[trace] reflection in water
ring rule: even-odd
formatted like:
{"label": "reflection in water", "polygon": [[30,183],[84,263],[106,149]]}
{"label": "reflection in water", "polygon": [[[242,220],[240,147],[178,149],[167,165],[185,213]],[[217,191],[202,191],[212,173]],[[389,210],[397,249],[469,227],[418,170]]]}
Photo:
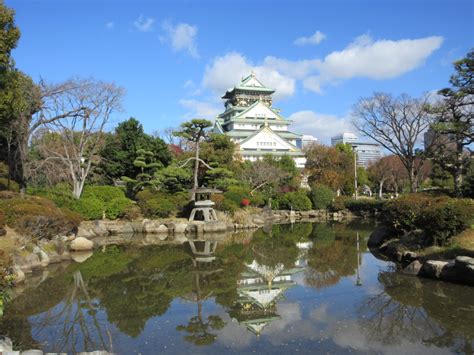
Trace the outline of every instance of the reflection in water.
{"label": "reflection in water", "polygon": [[290,351],[313,352],[316,344],[319,352],[414,352],[453,351],[472,353],[474,337],[474,292],[472,288],[427,281],[392,272],[390,265],[373,257],[366,249],[366,240],[374,226],[369,224],[353,225],[296,223],[290,226],[274,226],[254,233],[225,236],[211,236],[198,240],[179,239],[167,244],[147,237],[135,245],[121,246],[108,245],[80,264],[74,262],[64,270],[51,271],[48,277],[37,276],[37,284],[20,289],[0,320],[0,334],[9,337],[18,351],[34,348],[54,352],[75,352],[101,350],[119,353],[193,352],[200,345],[206,352],[221,353],[229,349],[246,352],[273,353],[283,345]]}

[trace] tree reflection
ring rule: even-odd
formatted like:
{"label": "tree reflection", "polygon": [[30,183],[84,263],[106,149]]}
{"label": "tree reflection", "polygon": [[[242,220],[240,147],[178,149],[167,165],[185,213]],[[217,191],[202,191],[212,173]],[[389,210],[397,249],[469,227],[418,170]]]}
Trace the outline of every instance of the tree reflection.
{"label": "tree reflection", "polygon": [[194,269],[191,271],[194,276],[194,287],[192,292],[183,295],[182,298],[197,303],[197,315],[190,318],[187,325],[179,325],[176,329],[180,331],[184,331],[189,334],[185,336],[185,340],[196,345],[208,345],[213,343],[218,337],[210,331],[222,329],[226,324],[218,315],[211,315],[204,319],[202,310],[203,302],[214,294],[214,286],[213,281],[217,278],[222,271],[215,263],[216,257],[214,256],[217,244],[217,241],[202,241],[189,241],[190,253],[192,258]]}
{"label": "tree reflection", "polygon": [[423,343],[443,347],[449,347],[458,352],[472,354],[474,343],[474,301],[472,297],[472,290],[466,287],[428,280],[423,280],[393,272],[381,272],[378,278],[380,282],[384,287],[384,291],[368,298],[359,308],[359,317],[362,326],[371,340],[378,341],[387,345],[398,344],[407,339],[413,342],[418,342],[421,338]]}
{"label": "tree reflection", "polygon": [[317,288],[322,288],[337,284],[342,277],[348,276],[356,274],[359,264],[357,244],[357,232],[343,224],[315,224],[312,235],[313,246],[308,251],[308,267],[305,271],[305,280],[308,285]]}

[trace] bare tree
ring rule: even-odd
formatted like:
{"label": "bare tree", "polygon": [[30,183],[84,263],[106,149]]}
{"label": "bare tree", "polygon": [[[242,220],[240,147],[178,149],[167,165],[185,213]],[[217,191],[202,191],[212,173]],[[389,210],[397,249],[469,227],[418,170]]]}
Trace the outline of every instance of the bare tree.
{"label": "bare tree", "polygon": [[425,96],[419,99],[413,98],[405,94],[398,97],[394,97],[388,94],[382,93],[375,93],[372,97],[360,99],[353,109],[353,124],[360,132],[376,141],[392,153],[398,156],[406,169],[408,174],[409,183],[411,192],[415,192],[417,188],[417,176],[423,164],[423,159],[419,159],[419,155],[416,148],[420,140],[421,136],[427,129],[430,123],[430,118],[426,111],[428,97]]}
{"label": "bare tree", "polygon": [[73,81],[68,89],[50,97],[41,113],[45,117],[51,117],[55,119],[48,119],[46,124],[49,129],[59,134],[59,146],[49,150],[47,159],[53,159],[61,162],[68,171],[73,187],[73,198],[80,198],[87,177],[103,137],[103,131],[112,114],[121,109],[121,102],[123,94],[123,89],[109,83],[89,79]]}
{"label": "bare tree", "polygon": [[269,163],[262,160],[258,160],[252,163],[251,163],[249,167],[243,170],[240,177],[243,181],[247,182],[252,189],[250,193],[253,197],[253,193],[267,185],[274,185],[281,181],[289,175],[277,167]]}

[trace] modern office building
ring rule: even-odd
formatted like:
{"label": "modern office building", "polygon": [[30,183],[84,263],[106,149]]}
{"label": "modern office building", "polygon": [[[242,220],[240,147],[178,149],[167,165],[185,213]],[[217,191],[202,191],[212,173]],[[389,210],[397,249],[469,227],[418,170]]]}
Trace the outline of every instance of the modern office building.
{"label": "modern office building", "polygon": [[303,136],[289,131],[291,121],[281,116],[280,110],[272,107],[272,94],[276,91],[263,85],[253,73],[243,79],[240,83],[225,93],[222,97],[225,101],[225,111],[215,119],[214,132],[228,135],[238,146],[236,153],[245,160],[256,161],[269,154],[279,157],[287,155],[293,158],[298,168],[304,168],[306,161],[305,155],[297,145]]}
{"label": "modern office building", "polygon": [[315,144],[317,144],[317,138],[311,135],[303,135],[301,139],[301,148],[303,149],[311,146]]}
{"label": "modern office building", "polygon": [[346,133],[348,132],[337,135],[331,138],[331,144],[334,146],[340,143],[349,144],[357,155],[357,165],[367,167],[372,161],[376,161],[382,157],[382,152],[381,147],[378,143],[360,142],[358,136],[352,133]]}

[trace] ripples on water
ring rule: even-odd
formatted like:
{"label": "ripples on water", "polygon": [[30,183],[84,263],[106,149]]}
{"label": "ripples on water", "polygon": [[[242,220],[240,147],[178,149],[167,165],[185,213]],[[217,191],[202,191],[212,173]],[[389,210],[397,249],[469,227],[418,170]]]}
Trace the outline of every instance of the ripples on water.
{"label": "ripples on water", "polygon": [[135,244],[124,246],[110,245],[83,262],[52,266],[44,273],[31,278],[28,284],[15,290],[17,294],[0,319],[0,334],[9,337],[17,350],[36,349],[51,352],[72,352],[102,350],[121,354],[192,353],[286,353],[290,352],[313,353],[319,352],[342,353],[348,352],[373,353],[472,353],[474,345],[474,288],[421,279],[398,274],[390,263],[376,259],[366,248],[367,237],[373,229],[372,224],[300,224],[277,226],[250,234],[214,236],[198,241],[162,242],[152,236],[136,237]]}

